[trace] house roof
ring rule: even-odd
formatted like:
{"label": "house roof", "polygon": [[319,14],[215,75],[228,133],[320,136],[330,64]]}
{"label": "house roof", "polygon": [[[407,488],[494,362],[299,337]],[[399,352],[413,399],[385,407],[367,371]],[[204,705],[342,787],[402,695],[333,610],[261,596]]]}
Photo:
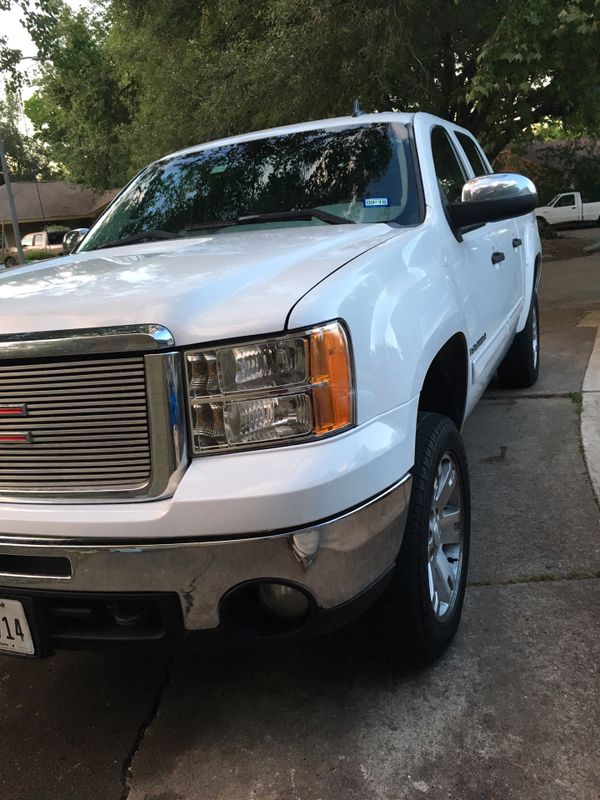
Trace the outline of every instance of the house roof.
{"label": "house roof", "polygon": [[[119,190],[115,189],[100,193],[60,181],[12,182],[13,194],[19,222],[44,222],[93,217],[112,200]],[[0,221],[7,222],[11,219],[6,188],[3,184],[0,188]]]}

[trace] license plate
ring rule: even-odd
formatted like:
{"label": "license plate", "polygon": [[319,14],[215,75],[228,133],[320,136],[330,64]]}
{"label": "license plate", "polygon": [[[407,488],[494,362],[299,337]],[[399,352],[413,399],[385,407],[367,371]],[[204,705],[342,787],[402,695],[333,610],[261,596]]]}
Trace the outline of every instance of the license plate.
{"label": "license plate", "polygon": [[16,600],[0,598],[0,653],[7,652],[20,654],[33,655],[35,651],[32,637],[27,619],[22,603]]}

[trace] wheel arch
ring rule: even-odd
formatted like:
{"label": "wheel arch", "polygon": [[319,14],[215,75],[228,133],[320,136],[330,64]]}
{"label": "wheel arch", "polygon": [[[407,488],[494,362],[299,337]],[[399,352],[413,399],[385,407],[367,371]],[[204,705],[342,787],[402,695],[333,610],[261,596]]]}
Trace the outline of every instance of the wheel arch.
{"label": "wheel arch", "polygon": [[418,412],[428,411],[443,414],[453,420],[458,429],[461,430],[465,417],[468,388],[468,371],[469,359],[466,338],[462,332],[457,332],[446,341],[429,364],[423,380],[419,396]]}

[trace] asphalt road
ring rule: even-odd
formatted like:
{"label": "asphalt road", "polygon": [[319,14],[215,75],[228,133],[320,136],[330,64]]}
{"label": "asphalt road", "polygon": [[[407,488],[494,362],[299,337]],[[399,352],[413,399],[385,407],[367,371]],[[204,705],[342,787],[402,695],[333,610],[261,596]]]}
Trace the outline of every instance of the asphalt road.
{"label": "asphalt road", "polygon": [[600,255],[545,265],[542,286],[542,370],[539,384],[527,393],[506,392],[492,386],[467,424],[465,434],[472,475],[474,518],[470,583],[461,627],[455,644],[441,662],[423,672],[408,671],[392,661],[365,623],[303,646],[271,647],[212,655],[124,655],[63,653],[41,663],[0,657],[0,798],[8,800],[320,800],[511,800],[599,800],[600,791],[600,520],[579,446],[579,393],[596,330],[577,325],[589,312],[600,309]]}

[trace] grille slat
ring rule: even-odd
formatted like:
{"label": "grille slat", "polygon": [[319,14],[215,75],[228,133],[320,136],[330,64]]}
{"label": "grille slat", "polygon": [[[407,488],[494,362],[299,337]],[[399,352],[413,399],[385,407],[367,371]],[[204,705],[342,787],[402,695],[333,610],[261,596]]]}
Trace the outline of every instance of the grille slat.
{"label": "grille slat", "polygon": [[63,395],[72,394],[76,396],[87,394],[90,387],[104,387],[112,390],[112,394],[122,394],[122,388],[125,386],[138,386],[140,382],[140,378],[130,379],[125,378],[121,380],[115,378],[112,382],[99,380],[86,381],[82,381],[73,386],[69,386],[65,388],[60,388],[60,384],[48,384],[48,388],[40,388],[30,384],[24,384],[10,392],[2,392],[2,400],[9,402],[8,398],[19,392],[19,396],[28,395],[32,397],[52,395],[53,397],[57,394]]}
{"label": "grille slat", "polygon": [[[83,368],[88,374],[110,367],[116,371],[120,370],[124,360],[123,358],[112,358],[114,359],[74,360],[68,360],[52,363],[53,374],[59,375],[64,372],[69,372],[78,371]],[[30,362],[28,363],[18,363],[6,364],[1,367],[2,373],[7,375],[14,374],[32,374],[36,375],[43,374],[46,370],[48,366],[47,362],[42,362],[34,363]],[[143,364],[138,357],[137,364],[131,366],[131,371],[143,369]]]}
{"label": "grille slat", "polygon": [[[0,492],[10,490],[70,491],[101,489],[132,489],[145,485],[150,477],[151,463],[144,362],[143,355],[95,360],[63,360],[52,362],[0,365],[0,405],[23,404],[27,406],[27,415],[22,417],[0,416]],[[2,434],[30,432],[32,441],[21,445],[1,441]]]}
{"label": "grille slat", "polygon": [[[113,394],[87,394],[86,408],[93,406],[102,407],[108,399],[113,403],[117,404],[130,403],[139,400],[145,400],[145,395],[141,392],[130,392],[126,394],[120,393],[116,396]],[[72,398],[67,395],[61,397],[61,408],[81,408],[81,397],[74,395]],[[52,409],[56,407],[56,403],[52,400],[48,399],[40,400],[35,399],[36,410],[34,413],[40,413],[48,408]],[[20,395],[13,400],[4,397],[0,397],[0,403],[6,403],[7,405],[18,400],[25,404],[28,400]],[[28,415],[31,416],[31,410]]]}
{"label": "grille slat", "polygon": [[36,420],[29,417],[29,425],[8,425],[9,420],[5,420],[0,421],[0,429],[3,433],[9,429],[17,431],[22,430],[36,430],[45,432],[49,430],[58,434],[67,434],[75,429],[79,432],[93,432],[97,429],[107,429],[105,432],[109,433],[114,432],[126,433],[133,428],[145,428],[145,420],[141,414],[138,418],[132,418],[129,424],[116,427],[113,420],[98,419],[98,416],[92,416],[90,420],[81,419],[77,419],[70,422],[68,427],[64,427],[64,423],[69,421],[64,419],[56,420]]}
{"label": "grille slat", "polygon": [[[12,384],[25,385],[38,385],[51,384],[55,380],[60,379],[61,382],[67,384],[71,382],[79,383],[83,380],[81,376],[76,370],[71,372],[64,372],[58,375],[51,377],[47,375],[34,374],[30,373],[22,374],[17,373],[3,376],[3,384],[9,386]],[[91,373],[83,378],[86,381],[102,379],[106,378],[106,382],[119,379],[120,373],[112,369],[103,371],[105,372],[100,371]],[[130,378],[143,376],[143,370],[136,370],[128,373]]]}
{"label": "grille slat", "polygon": [[[33,426],[38,427],[46,427],[51,426],[55,428],[66,423],[76,422],[89,424],[91,428],[95,424],[104,424],[107,420],[103,417],[105,416],[110,420],[109,424],[113,424],[114,409],[112,415],[108,409],[101,413],[86,413],[84,408],[81,414],[74,414],[66,410],[63,415],[59,409],[55,415],[46,414],[38,416],[33,414],[26,418],[22,418],[13,420],[13,428],[17,431],[20,429],[29,429]],[[120,407],[120,416],[122,422],[131,422],[135,425],[140,419],[144,424],[146,417],[144,411],[125,411]],[[0,419],[0,428],[5,428]]]}

